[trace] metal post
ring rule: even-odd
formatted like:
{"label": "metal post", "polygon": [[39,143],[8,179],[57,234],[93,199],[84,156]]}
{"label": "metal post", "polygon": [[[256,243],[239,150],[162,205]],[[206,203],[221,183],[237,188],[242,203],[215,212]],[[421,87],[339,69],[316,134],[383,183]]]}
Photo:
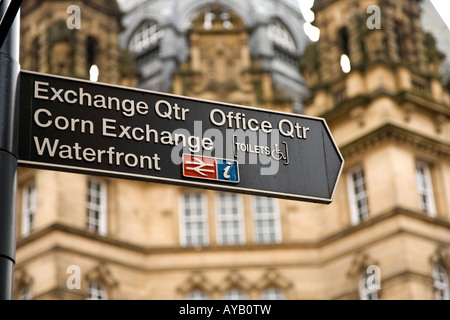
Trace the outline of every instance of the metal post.
{"label": "metal post", "polygon": [[[15,262],[16,238],[16,217],[17,163],[17,127],[18,123],[16,102],[18,98],[20,66],[19,59],[20,19],[19,9],[14,9],[18,2],[14,0],[2,0],[0,4],[0,15],[3,19],[1,25],[1,30],[9,32],[0,48],[0,300],[11,300],[13,292],[13,274]],[[11,19],[12,14],[15,18]]]}

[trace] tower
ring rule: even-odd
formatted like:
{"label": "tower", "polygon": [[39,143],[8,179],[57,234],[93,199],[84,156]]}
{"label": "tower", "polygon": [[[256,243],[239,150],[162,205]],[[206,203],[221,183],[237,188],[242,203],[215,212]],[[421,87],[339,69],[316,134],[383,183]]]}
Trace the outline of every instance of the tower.
{"label": "tower", "polygon": [[[302,30],[303,19],[293,0],[140,0],[121,18],[124,28],[120,35],[120,44],[131,52],[141,75],[138,84],[140,88],[324,117],[345,159],[345,165],[331,205],[325,205],[144,182],[48,171],[21,169],[18,175],[18,234],[15,277],[15,297],[38,299],[426,299],[445,298],[449,296],[450,216],[450,163],[449,92],[442,85],[442,76],[437,72],[442,55],[433,45],[433,38],[421,30],[419,1],[380,0],[376,2],[344,0],[315,0],[316,25],[321,29],[320,41],[308,45]],[[113,32],[117,11],[110,1],[27,1],[23,9],[22,68],[88,78],[91,62],[99,63],[100,81],[112,83],[123,74],[133,74],[130,64],[118,63]],[[81,29],[53,28],[54,22],[66,23],[68,5],[78,5],[81,10]],[[100,59],[89,59],[87,41],[89,35],[99,43]],[[380,14],[379,28],[372,18],[378,7]]]}
{"label": "tower", "polygon": [[[449,273],[449,259],[443,258],[450,248],[449,237],[450,199],[448,195],[450,176],[450,108],[449,92],[444,88],[439,70],[444,56],[436,47],[434,37],[422,29],[420,18],[420,1],[338,1],[316,0],[313,9],[316,18],[315,24],[320,30],[320,40],[306,48],[302,69],[312,95],[305,103],[305,114],[325,117],[346,161],[336,200],[327,210],[329,230],[345,229],[350,233],[345,237],[356,243],[350,250],[355,256],[353,261],[358,266],[348,269],[348,278],[354,277],[354,284],[361,275],[360,290],[366,298],[373,298],[364,285],[365,268],[369,265],[380,266],[383,281],[377,295],[383,299],[433,299],[442,293],[432,285],[434,276],[444,270]],[[354,295],[350,292],[336,293],[335,298],[357,297],[355,284]],[[391,232],[378,232],[383,225]],[[385,249],[379,250],[377,243]]]}
{"label": "tower", "polygon": [[26,1],[22,6],[21,14],[22,18],[21,29],[21,65],[23,69],[59,75],[75,77],[89,80],[91,69],[94,65],[98,70],[98,81],[117,84],[134,82],[124,82],[131,80],[136,73],[132,69],[122,62],[126,57],[126,53],[121,50],[118,36],[121,30],[121,24],[120,19],[122,14],[116,2],[112,1],[98,0],[94,1]]}

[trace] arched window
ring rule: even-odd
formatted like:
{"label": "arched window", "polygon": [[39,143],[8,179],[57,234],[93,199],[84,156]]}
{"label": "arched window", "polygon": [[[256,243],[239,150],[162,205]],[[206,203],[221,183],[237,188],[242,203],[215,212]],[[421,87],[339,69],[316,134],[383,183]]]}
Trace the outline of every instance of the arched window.
{"label": "arched window", "polygon": [[296,45],[294,40],[291,34],[284,24],[278,19],[272,18],[269,26],[268,27],[268,38],[276,45],[286,50],[291,53],[296,53]]}
{"label": "arched window", "polygon": [[355,225],[369,218],[369,213],[368,196],[366,188],[366,184],[367,184],[364,170],[361,165],[351,170],[347,175],[348,192],[350,208],[351,218],[351,223]]}
{"label": "arched window", "polygon": [[268,288],[264,290],[261,295],[261,300],[286,300],[286,298],[283,292],[280,290],[276,288]]}
{"label": "arched window", "polygon": [[159,40],[163,34],[163,30],[160,30],[158,24],[154,21],[150,20],[143,23],[136,31],[132,37],[129,44],[129,48],[132,53],[138,54],[153,46],[157,45]]}
{"label": "arched window", "polygon": [[349,42],[349,36],[348,29],[345,27],[344,27],[340,29],[338,33],[339,40],[340,44],[339,42],[340,49],[342,54],[350,55]]}
{"label": "arched window", "polygon": [[439,264],[435,264],[433,267],[433,277],[434,281],[433,284],[434,288],[435,296],[437,300],[450,300],[450,290],[448,276],[446,271],[443,266]]}
{"label": "arched window", "polygon": [[232,289],[228,291],[227,291],[224,296],[224,300],[247,300],[248,298],[246,294],[241,290],[237,289]]}
{"label": "arched window", "polygon": [[200,290],[196,290],[189,293],[186,298],[188,300],[209,300],[209,299],[208,295],[204,292]]}
{"label": "arched window", "polygon": [[243,244],[245,241],[245,236],[244,219],[242,199],[239,195],[231,193],[218,193],[216,197],[216,210],[217,232],[217,242],[220,244]]}
{"label": "arched window", "polygon": [[88,300],[107,300],[107,296],[106,291],[103,286],[103,285],[97,282],[91,282],[89,285],[87,293],[88,293]]}
{"label": "arched window", "polygon": [[97,39],[91,36],[89,36],[86,41],[86,60],[87,70],[92,81],[97,81],[98,79],[99,73],[97,65],[98,56],[99,48]]}
{"label": "arched window", "polygon": [[254,196],[252,201],[253,205],[253,213],[254,235],[254,241],[258,243],[278,243],[282,240],[280,219],[279,212],[278,204],[276,199],[268,197]]}
{"label": "arched window", "polygon": [[401,60],[405,59],[406,57],[406,46],[405,41],[406,43],[406,34],[404,30],[404,24],[400,21],[395,19],[394,24],[395,35],[395,39],[397,46],[397,52],[400,59]]}
{"label": "arched window", "polygon": [[340,61],[341,67],[343,72],[348,73],[351,69],[350,56],[349,35],[348,31],[346,27],[344,27],[339,30],[338,34],[338,38],[341,55],[340,57]]}
{"label": "arched window", "polygon": [[208,11],[204,13],[204,17],[203,28],[206,30],[211,30],[215,21],[220,21],[222,25],[223,28],[227,29],[231,29],[233,28],[233,24],[231,21],[231,17],[230,13],[226,11],[222,11],[222,9],[220,8],[213,8],[213,10],[208,10]]}

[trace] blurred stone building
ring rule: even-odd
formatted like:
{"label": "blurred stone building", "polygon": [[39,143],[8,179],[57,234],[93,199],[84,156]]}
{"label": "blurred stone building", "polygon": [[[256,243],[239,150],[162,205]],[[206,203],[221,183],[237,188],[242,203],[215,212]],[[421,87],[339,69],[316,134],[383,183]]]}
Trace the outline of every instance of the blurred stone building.
{"label": "blurred stone building", "polygon": [[[345,159],[345,165],[331,204],[327,205],[143,182],[19,167],[18,180],[17,249],[14,288],[17,299],[449,299],[450,247],[450,103],[449,87],[441,66],[445,57],[436,44],[434,36],[423,30],[420,1],[379,1],[316,0],[313,9],[321,33],[319,42],[310,42],[303,32],[304,20],[296,1],[264,0],[171,0],[139,1],[123,14],[114,1],[25,1],[22,8],[21,55],[22,69],[87,79],[96,66],[99,81],[230,103],[324,117]],[[68,7],[73,5],[81,8],[81,29],[67,28]]]}

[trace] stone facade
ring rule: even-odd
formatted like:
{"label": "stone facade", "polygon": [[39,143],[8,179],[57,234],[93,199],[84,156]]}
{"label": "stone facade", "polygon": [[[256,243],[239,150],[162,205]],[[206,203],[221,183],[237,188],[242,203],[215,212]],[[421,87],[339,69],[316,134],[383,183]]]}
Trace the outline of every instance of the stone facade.
{"label": "stone facade", "polygon": [[[324,117],[345,159],[345,165],[331,205],[226,194],[215,191],[50,171],[20,168],[18,176],[18,230],[15,281],[15,298],[28,297],[35,299],[79,299],[106,297],[110,299],[182,299],[197,297],[220,299],[235,297],[253,299],[272,297],[291,299],[435,299],[433,269],[437,264],[450,275],[450,97],[438,72],[441,55],[424,35],[420,25],[420,8],[416,1],[378,1],[383,13],[381,29],[368,29],[366,9],[373,1],[315,1],[316,24],[321,30],[320,41],[308,44],[301,28],[304,19],[290,1],[142,1],[121,19],[125,28],[119,38],[116,9],[102,7],[104,1],[78,1],[84,15],[97,15],[95,20],[82,18],[86,26],[72,33],[62,29],[61,41],[50,42],[51,34],[37,30],[49,30],[66,16],[67,1],[34,1],[22,10],[22,68],[87,78],[88,66],[83,54],[78,55],[89,34],[98,38],[101,56],[98,60],[101,82],[121,83],[118,42],[133,53],[140,76],[139,87],[202,98]],[[363,281],[375,269],[380,285],[370,292]],[[352,71],[344,73],[338,61],[343,53],[349,56]],[[226,224],[220,212],[234,212],[233,228]],[[203,236],[195,245],[186,245],[187,236]],[[187,220],[193,212],[205,214],[200,221]],[[261,219],[260,213],[270,214],[268,220]]]}

